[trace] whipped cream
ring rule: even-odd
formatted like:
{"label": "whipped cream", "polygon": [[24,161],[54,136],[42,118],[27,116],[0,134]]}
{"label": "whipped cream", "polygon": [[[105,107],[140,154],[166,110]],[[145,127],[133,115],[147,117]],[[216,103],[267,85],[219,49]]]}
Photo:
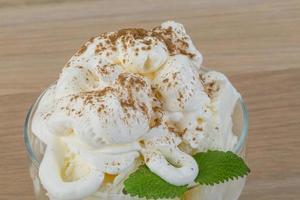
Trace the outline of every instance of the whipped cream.
{"label": "whipped cream", "polygon": [[116,180],[126,177],[125,173],[137,168],[138,163],[145,163],[150,170],[171,184],[179,186],[192,184],[199,171],[197,164],[191,154],[209,149],[232,150],[237,140],[232,131],[232,122],[231,115],[240,95],[223,74],[213,71],[206,72],[201,66],[203,57],[193,44],[182,25],[174,22],[168,21],[151,30],[137,29],[123,29],[117,32],[104,33],[97,37],[92,38],[79,49],[64,67],[57,82],[47,90],[41,98],[36,112],[33,118],[32,129],[35,135],[48,146],[39,170],[40,181],[52,199],[66,200],[71,199],[83,199],[105,188],[105,177],[114,175]]}

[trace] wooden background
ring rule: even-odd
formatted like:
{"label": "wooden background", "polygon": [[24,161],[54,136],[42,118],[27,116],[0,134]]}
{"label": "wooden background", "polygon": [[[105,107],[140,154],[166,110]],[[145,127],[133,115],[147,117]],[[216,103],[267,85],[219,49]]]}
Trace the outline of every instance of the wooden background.
{"label": "wooden background", "polygon": [[33,199],[31,182],[28,171],[22,132],[24,118],[27,110],[44,88],[57,78],[61,68],[80,45],[89,38],[101,32],[136,26],[150,28],[169,18],[183,23],[197,46],[204,55],[205,66],[219,70],[227,74],[234,84],[242,94],[248,106],[250,118],[250,126],[248,142],[248,159],[252,173],[240,200],[300,200],[300,70],[300,0],[274,0],[197,0],[193,1],[185,0],[139,0],[129,1],[119,0],[115,1],[105,0],[101,1],[41,0],[0,0],[0,200],[26,200]]}

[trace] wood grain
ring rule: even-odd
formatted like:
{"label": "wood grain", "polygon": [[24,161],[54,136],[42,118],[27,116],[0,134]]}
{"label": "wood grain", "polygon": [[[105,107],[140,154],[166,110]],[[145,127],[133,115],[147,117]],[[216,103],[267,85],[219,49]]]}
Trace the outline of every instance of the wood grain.
{"label": "wood grain", "polygon": [[124,27],[142,27],[149,28],[167,19],[172,19],[183,23],[197,46],[204,55],[206,66],[226,73],[244,97],[249,109],[250,125],[248,144],[248,159],[252,172],[241,199],[246,200],[279,200],[284,199],[295,200],[300,199],[300,160],[298,155],[300,151],[300,26],[300,1],[296,0],[285,1],[275,0],[250,0],[240,1],[236,0],[186,1],[175,0],[157,1],[153,0],[113,1],[105,0],[101,1],[33,0],[0,0],[0,159],[0,199],[6,200],[33,199],[31,182],[28,171],[22,132],[24,118],[27,110],[41,91],[57,78],[61,68],[68,59],[85,40],[101,32],[114,30]]}

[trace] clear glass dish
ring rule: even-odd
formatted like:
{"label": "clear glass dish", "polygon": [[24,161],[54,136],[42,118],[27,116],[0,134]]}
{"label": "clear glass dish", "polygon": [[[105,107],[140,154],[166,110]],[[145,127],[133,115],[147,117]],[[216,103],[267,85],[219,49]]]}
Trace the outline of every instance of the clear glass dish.
{"label": "clear glass dish", "polygon": [[[24,131],[24,139],[28,156],[29,161],[29,165],[30,175],[33,181],[34,191],[35,196],[37,200],[44,200],[49,199],[45,190],[42,186],[40,182],[38,174],[39,166],[43,156],[45,150],[45,146],[33,133],[31,128],[32,118],[35,112],[40,100],[44,93],[43,92],[36,101],[31,107],[28,112],[25,120]],[[245,184],[246,178],[242,178],[225,184],[220,184],[213,186],[205,186],[197,187],[187,192],[184,199],[189,200],[233,200],[238,199],[243,188]],[[238,154],[245,159],[246,142],[248,131],[248,113],[244,103],[241,98],[237,104],[235,110],[233,114],[233,131],[238,137],[238,141],[233,151]],[[115,194],[109,194],[97,193],[83,200],[121,200],[125,199],[130,200],[137,199],[126,196],[122,196]],[[232,192],[226,193],[227,190]]]}

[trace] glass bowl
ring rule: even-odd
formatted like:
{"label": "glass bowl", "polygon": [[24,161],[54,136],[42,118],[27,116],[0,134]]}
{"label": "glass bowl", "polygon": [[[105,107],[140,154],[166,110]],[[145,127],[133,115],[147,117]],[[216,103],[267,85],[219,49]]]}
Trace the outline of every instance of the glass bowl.
{"label": "glass bowl", "polygon": [[[46,147],[33,133],[31,127],[33,115],[34,115],[38,105],[41,98],[45,92],[40,95],[40,96],[36,101],[31,107],[28,112],[26,116],[24,128],[24,139],[28,156],[29,164],[30,175],[32,179],[34,188],[34,193],[37,200],[45,200],[49,199],[45,190],[41,185],[38,173],[40,163],[43,157],[44,152]],[[244,187],[246,178],[240,178],[240,179],[223,184],[219,184],[214,186],[205,186],[197,187],[188,191],[184,198],[184,199],[189,200],[229,200],[238,199],[243,188]],[[232,116],[233,118],[233,130],[234,134],[238,136],[238,141],[234,148],[234,152],[238,154],[245,159],[246,142],[248,131],[248,113],[245,104],[241,98],[237,103],[235,110]],[[120,195],[114,194],[105,195],[102,193],[98,192],[83,200],[121,200],[125,199],[129,200],[136,199],[131,197],[126,196],[121,197]],[[232,192],[227,195],[225,190],[229,190]]]}

